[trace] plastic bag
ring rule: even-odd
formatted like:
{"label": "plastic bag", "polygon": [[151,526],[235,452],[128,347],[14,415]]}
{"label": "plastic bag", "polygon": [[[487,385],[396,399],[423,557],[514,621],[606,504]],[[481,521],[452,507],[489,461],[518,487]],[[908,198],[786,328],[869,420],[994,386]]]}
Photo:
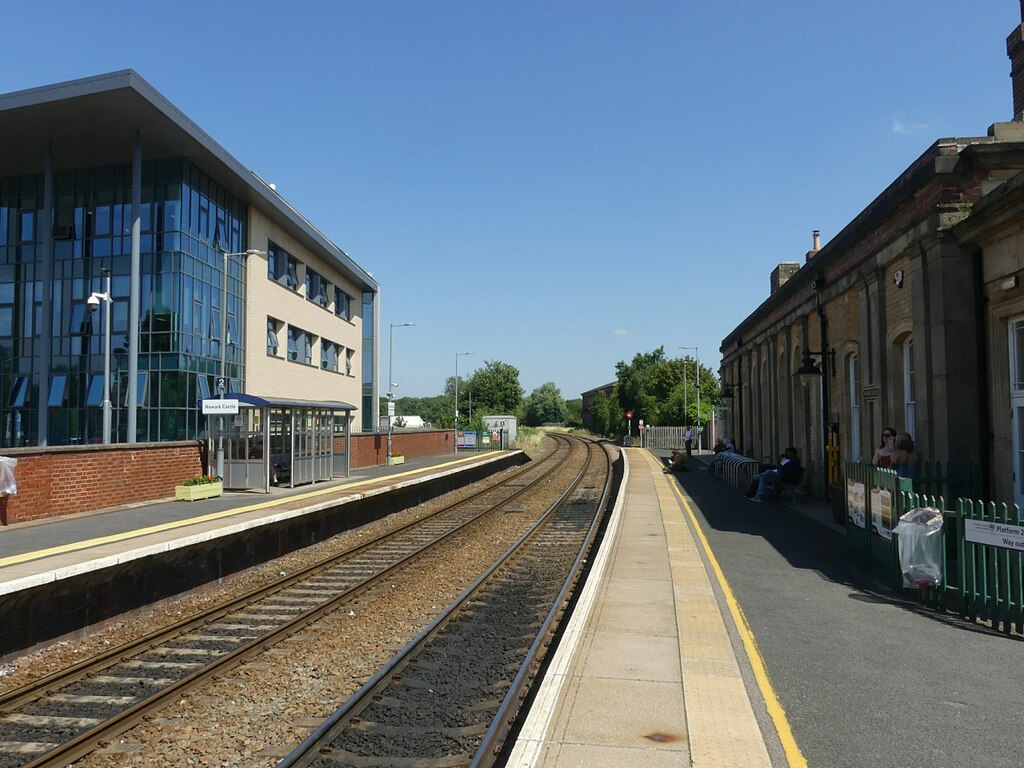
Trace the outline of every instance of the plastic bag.
{"label": "plastic bag", "polygon": [[17,488],[14,470],[18,462],[16,458],[0,457],[0,494],[17,494]]}
{"label": "plastic bag", "polygon": [[942,532],[943,524],[943,516],[941,510],[929,507],[912,509],[902,515],[893,532],[898,535],[898,545],[899,557],[905,587],[920,588],[939,586],[942,580],[943,540]]}

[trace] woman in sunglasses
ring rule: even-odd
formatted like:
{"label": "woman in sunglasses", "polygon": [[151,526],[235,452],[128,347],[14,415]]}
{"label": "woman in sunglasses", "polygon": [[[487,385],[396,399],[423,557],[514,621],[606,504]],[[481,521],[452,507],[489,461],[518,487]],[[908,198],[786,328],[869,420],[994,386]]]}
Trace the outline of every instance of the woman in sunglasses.
{"label": "woman in sunglasses", "polygon": [[876,451],[873,457],[872,462],[874,466],[884,468],[890,468],[895,447],[896,432],[894,428],[888,427],[883,429],[881,445]]}

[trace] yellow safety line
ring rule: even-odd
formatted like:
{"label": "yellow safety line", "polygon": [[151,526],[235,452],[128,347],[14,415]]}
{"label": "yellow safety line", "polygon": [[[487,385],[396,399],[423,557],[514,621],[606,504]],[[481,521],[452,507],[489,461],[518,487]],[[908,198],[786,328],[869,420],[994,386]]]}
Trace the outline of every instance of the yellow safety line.
{"label": "yellow safety line", "polygon": [[[379,481],[384,478],[377,477],[300,494],[292,495],[269,501],[186,519],[77,542],[41,550],[0,558],[0,568],[25,562],[152,534],[228,517],[292,502],[340,492]],[[390,480],[407,477],[429,471],[449,467],[479,459],[478,455],[386,476]]]}
{"label": "yellow safety line", "polygon": [[769,713],[775,726],[789,764],[794,768],[807,768],[808,764],[797,743],[783,708],[770,681],[765,664],[747,620],[724,574],[696,517],[682,493],[677,483],[671,483],[673,489],[686,511],[700,540],[720,586],[743,643],[755,677]]}

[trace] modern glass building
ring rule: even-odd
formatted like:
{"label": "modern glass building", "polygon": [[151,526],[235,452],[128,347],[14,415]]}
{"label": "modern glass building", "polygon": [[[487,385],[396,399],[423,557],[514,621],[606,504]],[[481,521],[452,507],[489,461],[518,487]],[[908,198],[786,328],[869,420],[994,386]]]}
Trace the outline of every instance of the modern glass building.
{"label": "modern glass building", "polygon": [[378,308],[379,287],[373,278],[262,181],[245,168],[131,70],[0,96],[0,442],[2,446],[79,444],[101,441],[104,376],[104,311],[90,312],[88,296],[105,290],[110,272],[111,328],[110,394],[114,443],[203,438],[207,427],[198,402],[217,393],[223,351],[226,391],[270,397],[286,396],[357,404],[353,429],[376,430]]}

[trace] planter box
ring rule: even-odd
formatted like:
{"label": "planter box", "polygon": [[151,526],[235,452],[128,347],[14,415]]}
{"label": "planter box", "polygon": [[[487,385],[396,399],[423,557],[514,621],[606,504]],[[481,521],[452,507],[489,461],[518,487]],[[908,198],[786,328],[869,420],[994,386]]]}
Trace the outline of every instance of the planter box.
{"label": "planter box", "polygon": [[223,484],[220,480],[215,482],[197,485],[185,486],[181,485],[175,486],[175,497],[179,500],[183,500],[192,501],[221,496],[223,492]]}

